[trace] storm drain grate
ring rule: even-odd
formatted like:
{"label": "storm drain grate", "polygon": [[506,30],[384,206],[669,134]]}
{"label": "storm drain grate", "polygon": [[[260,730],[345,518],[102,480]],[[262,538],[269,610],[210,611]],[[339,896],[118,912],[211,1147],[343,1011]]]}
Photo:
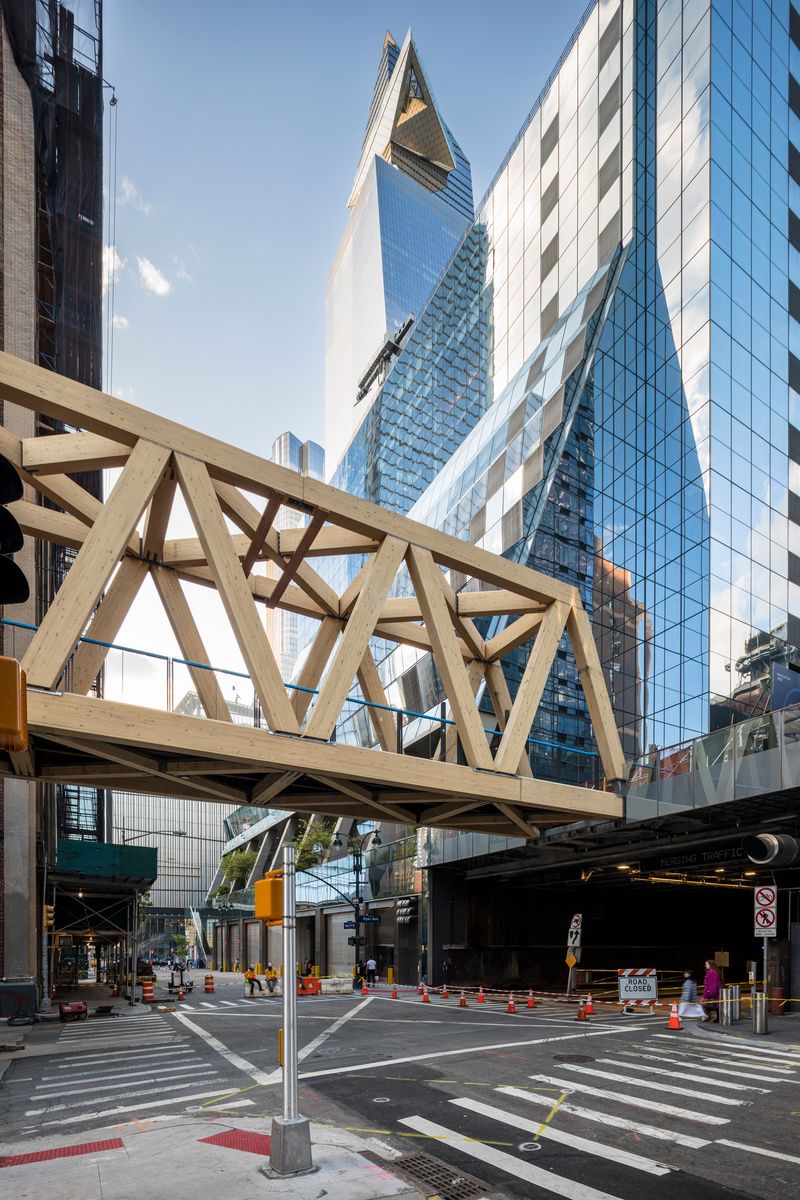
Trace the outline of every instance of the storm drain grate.
{"label": "storm drain grate", "polygon": [[472,1176],[457,1172],[445,1163],[424,1153],[417,1153],[400,1157],[391,1163],[391,1169],[405,1175],[412,1183],[423,1185],[427,1194],[435,1194],[443,1200],[463,1200],[486,1195],[488,1185]]}
{"label": "storm drain grate", "polygon": [[563,1054],[559,1055],[553,1055],[554,1061],[563,1063],[574,1064],[579,1064],[588,1063],[594,1061],[593,1056],[570,1054]]}

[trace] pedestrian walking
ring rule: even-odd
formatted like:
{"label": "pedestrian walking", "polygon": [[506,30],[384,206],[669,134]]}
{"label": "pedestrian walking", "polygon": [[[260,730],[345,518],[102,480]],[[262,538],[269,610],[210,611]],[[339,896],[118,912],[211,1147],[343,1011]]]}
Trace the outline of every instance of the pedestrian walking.
{"label": "pedestrian walking", "polygon": [[265,973],[265,979],[269,993],[274,993],[277,984],[278,974],[272,963],[268,963]]}
{"label": "pedestrian walking", "polygon": [[695,1018],[704,1019],[705,1015],[703,1007],[698,1002],[697,984],[693,972],[686,969],[683,973],[684,978],[681,991],[678,1009],[680,1018]]}
{"label": "pedestrian walking", "polygon": [[248,995],[253,996],[254,994],[254,989],[257,984],[259,991],[263,993],[263,988],[261,982],[258,978],[252,963],[245,972],[245,979],[249,985],[250,990]]}
{"label": "pedestrian walking", "polygon": [[705,965],[706,971],[703,984],[702,1000],[705,1010],[704,1021],[719,1022],[719,1009],[718,1004],[722,988],[722,979],[716,964],[713,960],[706,960]]}
{"label": "pedestrian walking", "polygon": [[368,987],[374,987],[376,982],[376,977],[377,965],[376,960],[371,956],[367,961],[366,966]]}
{"label": "pedestrian walking", "polygon": [[422,943],[420,950],[420,953],[418,961],[418,973],[419,981],[423,984],[427,984],[427,949],[426,944]]}

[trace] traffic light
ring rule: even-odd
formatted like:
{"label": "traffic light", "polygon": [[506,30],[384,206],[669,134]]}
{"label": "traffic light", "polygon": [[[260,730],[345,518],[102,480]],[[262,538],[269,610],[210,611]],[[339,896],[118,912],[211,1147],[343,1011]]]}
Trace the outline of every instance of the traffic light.
{"label": "traffic light", "polygon": [[54,910],[54,905],[48,904],[43,904],[43,926],[45,930],[51,930],[54,926],[55,921]]}
{"label": "traffic light", "polygon": [[10,556],[22,548],[24,540],[21,528],[16,519],[5,506],[22,498],[23,494],[23,485],[15,466],[4,456],[0,454],[0,604],[10,604],[23,603],[28,600],[30,592],[28,582],[23,572]]}
{"label": "traffic light", "polygon": [[418,919],[419,911],[419,898],[415,896],[399,898],[396,902],[396,924],[410,924]]}
{"label": "traffic light", "polygon": [[8,657],[0,657],[0,749],[18,752],[27,750],[29,738],[28,731],[26,678],[19,662],[15,659]]}
{"label": "traffic light", "polygon": [[264,878],[256,881],[254,889],[255,917],[264,921],[271,926],[280,925],[283,920],[283,870],[276,870],[265,873]]}

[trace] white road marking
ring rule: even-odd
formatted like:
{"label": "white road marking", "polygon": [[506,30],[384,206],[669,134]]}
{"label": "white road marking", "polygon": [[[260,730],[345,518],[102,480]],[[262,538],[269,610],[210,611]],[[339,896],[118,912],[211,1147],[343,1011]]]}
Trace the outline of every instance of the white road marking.
{"label": "white road marking", "polygon": [[[643,1070],[650,1074],[698,1082],[732,1090],[757,1092],[763,1094],[769,1094],[771,1090],[755,1086],[733,1082],[729,1080],[717,1079],[675,1070],[647,1065]],[[626,1061],[610,1058],[599,1058],[595,1061],[603,1064],[630,1069],[635,1069],[634,1064]]]}
{"label": "white road marking", "polygon": [[771,1074],[756,1074],[740,1069],[731,1069],[714,1065],[704,1059],[698,1061],[658,1054],[651,1054],[626,1051],[618,1051],[627,1058],[669,1063],[681,1066],[688,1066],[693,1069],[734,1076],[737,1078],[772,1082],[773,1083],[788,1082],[785,1078]]}
{"label": "white road marking", "polygon": [[[26,1110],[24,1115],[29,1116],[46,1114],[57,1111],[62,1111],[85,1107],[86,1100],[75,1103],[49,1105],[45,1107],[32,1110]],[[163,1087],[159,1086],[158,1094],[171,1093],[182,1091],[198,1086],[198,1080],[191,1082]],[[212,1078],[219,1073],[211,1068],[197,1073],[200,1078],[199,1085],[203,1087],[212,1082]],[[128,1092],[127,1098],[152,1096],[153,1088],[147,1088],[143,1090]],[[104,1095],[92,1096],[91,1103],[99,1103],[112,1102],[119,1098]]]}
{"label": "white road marking", "polygon": [[718,1125],[731,1123],[729,1118],[697,1112],[651,1100],[647,1097],[624,1095],[614,1091],[586,1084],[581,1081],[570,1081],[544,1074],[530,1075],[531,1080],[556,1086],[567,1092],[577,1091],[609,1100],[662,1113],[666,1115],[693,1120],[701,1123]]}
{"label": "white road marking", "polygon": [[208,1009],[212,1009],[216,1008],[216,1005],[210,1002],[200,1002],[200,1007]]}
{"label": "white road marking", "polygon": [[[343,1015],[337,1019],[327,1028],[298,1052],[298,1062],[303,1060],[316,1050],[329,1036],[336,1032],[357,1013],[369,1004],[372,998],[368,996],[359,1003],[356,1007],[349,1010]],[[276,1082],[283,1077],[283,1068],[279,1067],[270,1075],[270,1082]]]}
{"label": "white road marking", "polygon": [[[57,1097],[83,1094],[90,1085],[96,1084],[95,1092],[103,1092],[121,1088],[141,1086],[147,1083],[157,1084],[160,1089],[160,1080],[165,1078],[165,1081],[176,1080],[183,1076],[174,1070],[162,1071],[145,1070],[132,1073],[125,1077],[113,1075],[112,1079],[119,1079],[119,1082],[110,1082],[106,1079],[96,1077],[85,1080],[60,1080],[62,1086],[50,1084],[37,1085],[36,1091],[42,1090],[47,1092],[48,1096]],[[201,1074],[214,1073],[210,1063],[195,1064],[191,1063],[191,1072],[193,1077]],[[64,1084],[80,1083],[79,1087],[63,1087]],[[184,1073],[189,1067],[189,1063],[183,1063]]]}
{"label": "white road marking", "polygon": [[94,1121],[130,1112],[136,1112],[142,1114],[151,1108],[179,1104],[192,1100],[206,1099],[219,1094],[218,1089],[190,1095],[124,1106],[118,1106],[110,1109],[90,1112],[69,1117],[39,1122],[39,1128],[51,1125],[64,1125],[87,1121]]}
{"label": "white road marking", "polygon": [[399,1122],[419,1132],[438,1139],[448,1146],[536,1187],[570,1200],[620,1200],[610,1194],[553,1173],[492,1147],[472,1140],[450,1129],[420,1117],[402,1118]]}
{"label": "white road marking", "polygon": [[231,1001],[224,1000],[219,1003],[223,1006],[228,1007],[236,1007],[237,1005]]}
{"label": "white road marking", "polygon": [[181,1047],[186,1046],[186,1039],[181,1038],[169,1043],[160,1042],[150,1044],[134,1049],[109,1050],[101,1053],[90,1054],[81,1052],[57,1056],[68,1060],[62,1065],[62,1069],[68,1069],[90,1062],[106,1061],[124,1059],[148,1057],[155,1054],[166,1055],[180,1052]]}
{"label": "white road marking", "polygon": [[[794,1063],[800,1066],[800,1055],[795,1051],[786,1051],[773,1047],[765,1047],[753,1045],[743,1039],[721,1035],[713,1035],[697,1034],[695,1044],[702,1045],[705,1050],[712,1050],[727,1053],[737,1053],[751,1057],[777,1058],[788,1063]],[[669,1038],[668,1034],[654,1034],[660,1038]]]}
{"label": "white road marking", "polygon": [[372,1070],[384,1070],[398,1065],[447,1057],[466,1056],[483,1052],[532,1046],[573,1039],[579,1037],[584,1038],[600,1036],[608,1036],[612,1033],[624,1033],[632,1031],[632,1026],[625,1026],[614,1030],[589,1033],[579,1032],[567,1035],[476,1046],[463,1047],[449,1050],[423,1053],[418,1055],[376,1060],[366,1063],[301,1073],[299,1077],[303,1079],[315,1078],[332,1075]]}
{"label": "white road marking", "polygon": [[206,1111],[225,1110],[254,1106],[254,1101],[247,1099],[243,1099],[229,1102],[222,1101],[217,1104],[209,1104],[195,1108],[189,1111]]}
{"label": "white road marking", "polygon": [[722,1139],[717,1139],[715,1144],[724,1145],[728,1147],[742,1150],[751,1153],[778,1159],[796,1164],[800,1164],[800,1157],[786,1154],[764,1148],[741,1143],[732,1140]]}
{"label": "white road marking", "polygon": [[[685,1050],[674,1047],[671,1052],[689,1060],[697,1060],[714,1062],[727,1065],[751,1069],[766,1070],[772,1073],[779,1073],[783,1075],[792,1075],[797,1073],[797,1067],[793,1065],[784,1065],[784,1060],[775,1060],[752,1057],[748,1058],[737,1054],[719,1053],[712,1055],[698,1051]],[[667,1049],[659,1045],[656,1049]]]}
{"label": "white road marking", "polygon": [[729,1097],[680,1087],[676,1085],[664,1083],[602,1071],[595,1068],[570,1064],[570,1070],[582,1074],[587,1074],[631,1086],[666,1092],[676,1095],[682,1095],[697,1099],[707,1100],[717,1104],[732,1106],[742,1106],[751,1102]]}
{"label": "white road marking", "polygon": [[174,1013],[175,1018],[199,1036],[209,1046],[220,1054],[230,1063],[238,1069],[250,1075],[255,1082],[264,1085],[269,1085],[273,1080],[271,1076],[228,1048],[223,1043],[180,1013]]}
{"label": "white road marking", "polygon": [[533,1135],[535,1140],[541,1137],[569,1146],[573,1149],[651,1174],[659,1176],[669,1174],[669,1168],[643,1156],[566,1132],[552,1125],[522,1117],[470,1098],[454,1098],[449,1102],[462,1108]]}
{"label": "white road marking", "polygon": [[[127,1053],[116,1055],[112,1054],[97,1056],[91,1067],[90,1072],[101,1069],[103,1063],[109,1062],[109,1069],[115,1069],[113,1060],[121,1058],[126,1060],[139,1062],[157,1059],[179,1058],[185,1055],[190,1055],[195,1053],[194,1049],[186,1047],[184,1048],[158,1050],[142,1054],[131,1055]],[[73,1078],[86,1073],[75,1069],[82,1067],[92,1060],[88,1056],[69,1063],[54,1064],[59,1071],[71,1071],[75,1073],[69,1077]],[[117,1063],[120,1068],[126,1063]]]}
{"label": "white road marking", "polygon": [[[694,1149],[698,1149],[710,1144],[709,1140],[700,1138],[625,1118],[601,1112],[564,1101],[559,1104],[559,1111],[601,1124],[626,1130],[657,1139],[673,1142]],[[510,1086],[500,1086],[497,1091],[541,1105],[551,1110],[554,1102],[553,1095],[546,1096]]]}

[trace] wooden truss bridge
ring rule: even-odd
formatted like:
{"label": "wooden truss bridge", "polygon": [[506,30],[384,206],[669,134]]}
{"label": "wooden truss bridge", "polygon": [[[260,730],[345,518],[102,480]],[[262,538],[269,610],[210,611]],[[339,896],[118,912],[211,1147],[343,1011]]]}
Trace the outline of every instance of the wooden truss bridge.
{"label": "wooden truss bridge", "polygon": [[[0,352],[0,397],[79,431],[19,440],[0,427],[0,450],[17,465],[33,492],[11,507],[27,535],[73,548],[78,554],[24,653],[31,741],[26,753],[0,754],[0,774],[347,816],[535,837],[539,826],[593,816],[620,817],[623,803],[615,792],[532,779],[526,743],[560,639],[566,630],[576,658],[606,781],[622,781],[628,774],[587,615],[575,588],[183,426]],[[129,609],[148,574],[155,586],[205,712],[205,719],[104,699],[89,693]],[[397,752],[397,729],[370,646],[374,637],[431,652],[446,694],[454,735],[444,739],[434,759]],[[191,608],[197,585],[217,590],[260,704],[265,728],[233,723]],[[277,607],[317,619],[319,629],[292,690],[281,678],[259,606]],[[377,750],[332,741],[338,718],[356,680],[368,705]],[[340,596],[311,564],[329,555],[359,555],[364,564]],[[536,638],[513,703],[502,670],[503,656]],[[121,469],[105,503],[93,497],[71,475],[110,467]],[[167,536],[176,490],[182,495],[194,526],[194,538]],[[486,734],[475,696],[484,680],[495,712],[495,737]],[[276,518],[283,505],[307,515],[305,527],[277,531]],[[505,617],[494,637],[482,637],[475,619]],[[404,563],[409,580],[399,596],[389,594]]]}

